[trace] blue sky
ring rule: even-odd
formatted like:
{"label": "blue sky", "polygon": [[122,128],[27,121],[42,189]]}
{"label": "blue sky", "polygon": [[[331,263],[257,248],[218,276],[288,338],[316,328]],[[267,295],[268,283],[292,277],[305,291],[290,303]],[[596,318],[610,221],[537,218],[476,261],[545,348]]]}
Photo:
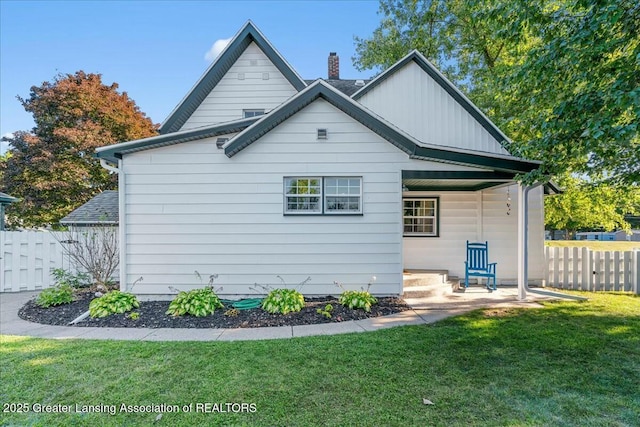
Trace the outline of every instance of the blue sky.
{"label": "blue sky", "polygon": [[102,74],[103,84],[117,83],[155,123],[161,123],[204,72],[210,63],[205,57],[216,41],[231,38],[249,18],[304,79],[326,77],[328,53],[335,50],[340,57],[340,74],[342,78],[370,78],[375,71],[359,72],[353,68],[351,57],[355,55],[354,36],[369,37],[379,23],[378,0],[342,1],[265,1],[32,1],[0,0],[0,136],[19,130],[30,130],[34,125],[31,115],[25,111],[15,96],[28,97],[30,87],[53,79],[57,73],[73,73],[80,70]]}

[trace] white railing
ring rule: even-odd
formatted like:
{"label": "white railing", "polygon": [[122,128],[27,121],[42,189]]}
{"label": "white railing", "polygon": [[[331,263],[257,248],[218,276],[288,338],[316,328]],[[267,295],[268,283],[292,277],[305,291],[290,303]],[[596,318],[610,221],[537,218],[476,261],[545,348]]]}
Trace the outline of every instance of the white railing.
{"label": "white railing", "polygon": [[592,291],[625,291],[640,294],[640,251],[593,251],[585,247],[545,247],[546,271],[546,285],[557,288]]}

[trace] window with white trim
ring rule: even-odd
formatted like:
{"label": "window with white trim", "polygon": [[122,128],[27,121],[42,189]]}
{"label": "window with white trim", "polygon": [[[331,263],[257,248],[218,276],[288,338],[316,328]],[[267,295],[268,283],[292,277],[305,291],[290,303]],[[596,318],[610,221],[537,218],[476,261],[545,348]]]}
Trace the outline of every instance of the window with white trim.
{"label": "window with white trim", "polygon": [[265,114],[265,110],[263,109],[243,109],[243,118],[249,118],[263,115]]}
{"label": "window with white trim", "polygon": [[293,177],[289,178],[285,178],[285,213],[304,214],[318,214],[322,212],[322,178],[318,177]]}
{"label": "window with white trim", "polygon": [[284,177],[284,214],[298,214],[357,215],[362,214],[362,177]]}
{"label": "window with white trim", "polygon": [[355,177],[328,177],[324,179],[324,201],[325,213],[330,214],[348,213],[357,214],[362,212],[362,191],[361,178]]}
{"label": "window with white trim", "polygon": [[436,237],[440,234],[438,229],[439,221],[439,200],[436,196],[429,198],[403,198],[403,230],[405,236],[415,236]]}

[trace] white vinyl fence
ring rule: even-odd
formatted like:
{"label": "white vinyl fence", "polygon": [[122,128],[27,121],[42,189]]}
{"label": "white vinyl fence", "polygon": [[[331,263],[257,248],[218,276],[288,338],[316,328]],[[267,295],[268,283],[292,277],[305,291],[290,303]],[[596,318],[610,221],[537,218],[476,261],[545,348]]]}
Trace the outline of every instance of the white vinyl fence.
{"label": "white vinyl fence", "polygon": [[640,251],[593,251],[584,247],[545,247],[547,286],[566,289],[596,291],[628,291],[640,295]]}
{"label": "white vinyl fence", "polygon": [[64,251],[57,239],[63,239],[62,235],[45,231],[0,231],[0,292],[13,292],[31,290],[39,290],[49,287],[54,284],[50,273],[52,269],[59,268],[70,269],[69,261],[67,257],[63,255]]}

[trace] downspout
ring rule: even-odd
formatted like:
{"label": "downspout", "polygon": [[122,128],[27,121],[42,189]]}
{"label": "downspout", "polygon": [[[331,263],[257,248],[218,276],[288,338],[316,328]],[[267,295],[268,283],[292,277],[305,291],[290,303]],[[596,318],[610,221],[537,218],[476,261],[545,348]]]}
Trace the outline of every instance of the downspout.
{"label": "downspout", "polygon": [[119,268],[120,290],[123,291],[127,291],[126,260],[126,235],[125,206],[125,194],[126,176],[123,168],[122,159],[118,159],[118,168],[109,165],[106,160],[101,158],[100,161],[100,165],[108,171],[118,174],[118,185],[119,227]]}

